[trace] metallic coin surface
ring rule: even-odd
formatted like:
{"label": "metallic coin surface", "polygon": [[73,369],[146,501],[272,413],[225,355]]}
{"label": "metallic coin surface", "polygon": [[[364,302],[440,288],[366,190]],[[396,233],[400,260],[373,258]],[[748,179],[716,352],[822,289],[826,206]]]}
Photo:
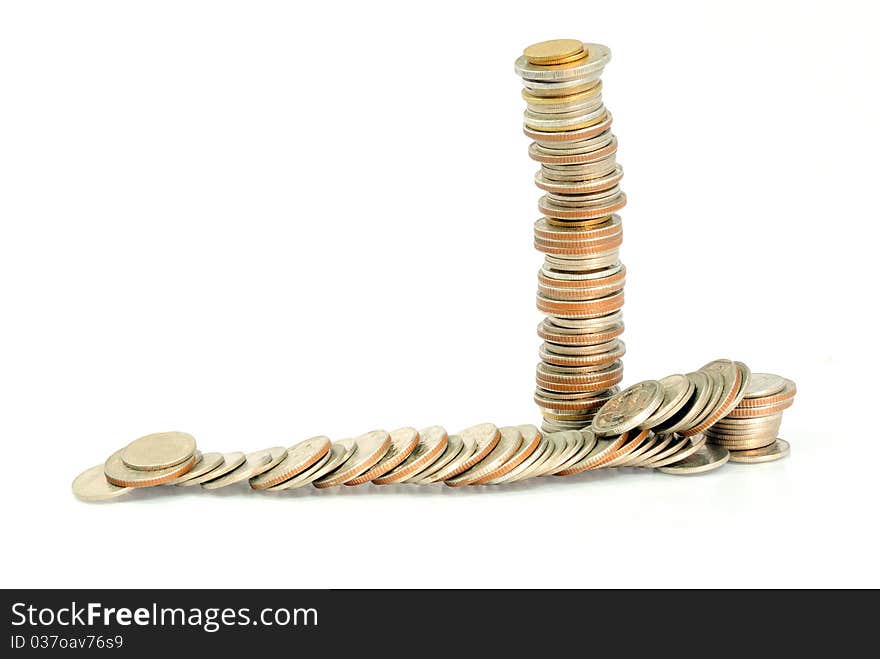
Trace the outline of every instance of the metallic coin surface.
{"label": "metallic coin surface", "polygon": [[402,482],[412,476],[416,475],[442,456],[448,443],[448,436],[446,430],[441,426],[432,426],[418,431],[419,439],[416,446],[401,464],[387,473],[373,480],[375,484],[384,485]]}
{"label": "metallic coin surface", "polygon": [[663,401],[647,420],[640,425],[641,428],[652,428],[658,426],[668,420],[682,408],[688,401],[696,385],[686,376],[679,373],[662,378],[659,382],[663,388]]}
{"label": "metallic coin surface", "polygon": [[340,485],[363,473],[380,461],[388,450],[391,443],[390,434],[383,430],[376,430],[363,434],[355,439],[356,449],[350,458],[334,472],[314,481],[312,485],[320,489]]}
{"label": "metallic coin surface", "polygon": [[753,373],[748,386],[745,391],[744,398],[757,398],[769,396],[779,393],[785,388],[785,379],[777,375],[765,373]]}
{"label": "metallic coin surface", "polygon": [[228,486],[247,480],[253,476],[254,472],[260,469],[271,461],[271,456],[268,452],[262,451],[246,454],[243,462],[237,467],[227,473],[208,480],[201,483],[201,488],[209,490],[217,489]]}
{"label": "metallic coin surface", "polygon": [[345,482],[345,486],[355,486],[368,482],[389,472],[402,463],[412,453],[419,443],[420,437],[419,433],[414,427],[403,427],[390,432],[391,445],[384,457],[374,466],[356,478]]}
{"label": "metallic coin surface", "polygon": [[[255,477],[271,469],[284,460],[287,455],[287,449],[284,447],[277,446],[247,454],[245,459],[255,467],[250,477]],[[263,459],[259,456],[264,456],[268,459]]]}
{"label": "metallic coin surface", "polygon": [[[520,434],[521,442],[519,447],[510,458],[495,470],[478,481],[474,484],[494,484],[498,479],[507,475],[519,467],[522,463],[530,458],[535,452],[540,444],[542,439],[542,435],[536,427],[530,424],[512,427],[510,427]],[[504,428],[499,430],[504,434]],[[508,432],[514,432],[509,429]]]}
{"label": "metallic coin surface", "polygon": [[659,381],[649,380],[635,384],[617,394],[601,407],[592,422],[592,431],[601,436],[620,434],[637,427],[650,417],[661,404],[664,396],[663,388]]}
{"label": "metallic coin surface", "polygon": [[645,467],[650,460],[655,456],[666,450],[670,445],[678,436],[671,433],[663,435],[655,434],[653,446],[646,447],[644,451],[637,455],[630,455],[631,459],[626,461],[626,466],[631,467]]}
{"label": "metallic coin surface", "polygon": [[231,472],[243,464],[246,460],[244,452],[231,452],[222,454],[223,461],[221,465],[203,475],[194,477],[177,484],[178,486],[183,487],[195,486],[225,475]]}
{"label": "metallic coin surface", "polygon": [[543,436],[538,445],[534,451],[514,469],[501,476],[486,482],[486,484],[500,484],[513,482],[529,478],[547,456],[552,443]]}
{"label": "metallic coin surface", "polygon": [[679,411],[666,421],[654,427],[655,432],[666,434],[676,432],[689,426],[694,420],[698,418],[705,408],[713,392],[712,381],[705,372],[697,371],[686,376],[694,386],[692,395]]}
{"label": "metallic coin surface", "polygon": [[162,432],[146,435],[133,441],[121,451],[121,457],[124,464],[132,469],[153,471],[173,467],[190,460],[196,449],[195,439],[189,434],[181,432]]}
{"label": "metallic coin surface", "polygon": [[602,468],[611,468],[620,466],[631,458],[634,454],[644,450],[653,443],[653,437],[650,429],[635,429],[628,432],[628,438],[625,444],[615,451],[613,456],[601,465]]}
{"label": "metallic coin surface", "polygon": [[107,480],[114,485],[121,487],[150,487],[168,483],[188,472],[192,469],[195,463],[195,455],[191,456],[186,462],[170,467],[162,469],[144,470],[133,469],[124,464],[122,458],[122,449],[112,454],[104,464],[104,470]]}
{"label": "metallic coin surface", "polygon": [[533,64],[550,64],[557,63],[557,60],[564,59],[581,54],[584,50],[584,45],[581,41],[573,39],[554,39],[533,44],[524,49],[523,54],[528,61]]}
{"label": "metallic coin surface", "polygon": [[447,440],[447,444],[443,453],[439,458],[411,477],[407,478],[405,482],[415,484],[427,484],[432,482],[432,477],[456,458],[460,455],[464,447],[464,443],[458,435],[450,435]]}
{"label": "metallic coin surface", "polygon": [[278,491],[298,488],[308,484],[334,471],[347,461],[356,450],[356,446],[354,438],[333,442],[329,452],[313,466],[292,478],[277,485],[270,487],[265,491]]}
{"label": "metallic coin surface", "polygon": [[765,447],[756,449],[730,452],[730,461],[742,463],[760,463],[773,461],[781,459],[790,454],[790,443],[783,439],[777,438],[773,443]]}
{"label": "metallic coin surface", "polygon": [[541,476],[548,476],[557,474],[563,465],[569,463],[571,458],[579,452],[586,442],[586,439],[579,429],[569,429],[552,433],[548,436],[556,445],[556,450],[551,458],[547,460],[543,467],[536,475]]}
{"label": "metallic coin surface", "polygon": [[598,468],[615,457],[615,452],[625,444],[628,438],[628,434],[624,433],[615,438],[598,438],[595,446],[591,452],[580,461],[561,471],[556,472],[560,476],[567,476]]}
{"label": "metallic coin surface", "polygon": [[224,461],[223,454],[216,452],[210,452],[202,454],[197,453],[194,466],[189,470],[180,476],[166,483],[168,485],[178,485],[190,479],[200,477],[221,466]]}
{"label": "metallic coin surface", "polygon": [[72,489],[75,496],[84,501],[100,501],[112,499],[130,492],[132,488],[116,486],[107,481],[104,471],[103,463],[88,469],[76,477],[72,484]]}
{"label": "metallic coin surface", "polygon": [[430,482],[444,481],[463,472],[486,457],[495,447],[501,438],[497,427],[490,423],[482,423],[468,428],[460,432],[459,436],[463,443],[463,448],[460,454],[444,468],[439,471],[430,478]]}
{"label": "metallic coin surface", "polygon": [[250,479],[250,484],[253,489],[261,490],[280,484],[306,470],[317,462],[329,452],[331,445],[331,440],[325,436],[316,436],[300,442],[288,448],[285,458],[273,468]]}
{"label": "metallic coin surface", "polygon": [[692,437],[674,453],[662,459],[652,461],[650,466],[655,469],[679,463],[698,451],[706,444],[707,438],[704,433]]}
{"label": "metallic coin surface", "polygon": [[516,453],[523,441],[522,435],[516,427],[508,426],[499,429],[500,438],[495,447],[484,459],[478,462],[469,469],[445,481],[446,485],[454,487],[477,484],[484,480],[492,478],[497,475],[500,468]]}
{"label": "metallic coin surface", "polygon": [[549,473],[556,474],[579,462],[587,456],[594,448],[598,440],[596,435],[590,430],[585,428],[579,431],[582,436],[584,441],[576,451],[556,467],[554,471]]}
{"label": "metallic coin surface", "polygon": [[729,452],[723,448],[709,444],[706,444],[698,451],[680,462],[659,468],[658,471],[669,474],[680,475],[690,475],[708,472],[721,467],[729,460],[730,456]]}
{"label": "metallic coin surface", "polygon": [[609,463],[604,466],[609,467],[628,467],[635,466],[635,463],[644,455],[653,449],[657,445],[660,440],[661,436],[655,434],[650,430],[648,435],[642,443],[632,451],[614,460],[614,464]]}

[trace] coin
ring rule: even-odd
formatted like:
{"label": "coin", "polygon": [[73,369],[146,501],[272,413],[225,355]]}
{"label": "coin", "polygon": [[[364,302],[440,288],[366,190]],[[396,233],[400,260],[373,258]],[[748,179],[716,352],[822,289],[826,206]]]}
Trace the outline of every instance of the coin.
{"label": "coin", "polygon": [[598,438],[595,446],[591,452],[580,461],[563,470],[556,472],[559,476],[566,476],[597,468],[601,466],[615,457],[615,452],[626,443],[628,437],[628,433],[624,433],[615,438]]}
{"label": "coin", "polygon": [[516,467],[507,473],[490,481],[485,484],[501,484],[514,482],[520,480],[524,480],[532,476],[534,472],[548,455],[548,453],[551,449],[551,442],[544,437],[541,437],[539,444],[532,453]]}
{"label": "coin", "polygon": [[208,452],[210,453],[198,454],[194,459],[194,466],[188,471],[164,484],[171,485],[178,485],[190,479],[197,478],[202,476],[221,466],[224,461],[223,454],[215,452]]}
{"label": "coin", "polygon": [[390,436],[385,430],[375,430],[355,438],[356,449],[349,459],[334,472],[312,482],[312,485],[318,488],[325,488],[339,485],[363,473],[380,461],[390,447],[391,441]]}
{"label": "coin", "polygon": [[648,446],[653,443],[653,435],[649,429],[634,429],[628,433],[628,438],[624,445],[615,451],[613,457],[602,464],[602,468],[608,468],[617,467],[628,461],[635,454],[646,450]]}
{"label": "coin", "polygon": [[651,431],[647,431],[647,435],[644,440],[640,445],[630,452],[614,460],[614,464],[609,463],[604,466],[608,467],[633,467],[638,460],[654,448],[660,441],[661,436],[657,435]]}
{"label": "coin", "polygon": [[584,51],[584,45],[581,41],[573,39],[554,39],[533,44],[524,49],[523,54],[526,59],[532,64],[552,64],[570,57],[581,55]]}
{"label": "coin", "polygon": [[663,435],[655,433],[653,444],[649,447],[645,447],[645,450],[639,454],[631,454],[626,462],[625,466],[632,467],[646,467],[650,460],[665,450],[678,436],[671,433]]}
{"label": "coin", "polygon": [[688,402],[695,385],[686,375],[676,374],[663,378],[659,381],[663,389],[663,400],[660,405],[640,427],[645,428],[653,428],[668,420]]}
{"label": "coin", "polygon": [[[521,440],[520,446],[514,454],[493,472],[487,475],[474,484],[492,484],[496,483],[498,479],[503,477],[518,468],[522,463],[530,458],[537,449],[542,440],[542,436],[539,430],[535,426],[529,424],[527,425],[515,426],[514,430],[519,433]],[[503,427],[500,432],[504,433]],[[512,429],[507,432],[513,432]]]}
{"label": "coin", "polygon": [[144,470],[133,469],[125,465],[122,458],[123,449],[112,454],[104,464],[104,471],[106,478],[111,484],[121,487],[150,487],[165,484],[190,471],[195,463],[195,455],[191,456],[186,462],[162,469]]}
{"label": "coin", "polygon": [[429,478],[427,482],[439,482],[458,475],[485,458],[495,447],[501,438],[497,427],[490,423],[483,423],[468,428],[460,432],[459,436],[463,443],[463,448],[460,454],[445,467]]}
{"label": "coin", "polygon": [[441,426],[433,426],[419,430],[419,440],[417,445],[399,466],[385,474],[373,480],[374,484],[383,485],[402,482],[412,476],[415,476],[442,455],[448,442],[448,436],[446,430]]}
{"label": "coin", "polygon": [[548,476],[557,474],[561,470],[562,466],[568,464],[573,456],[579,453],[586,442],[586,439],[579,429],[568,429],[557,432],[550,433],[547,437],[555,443],[555,450],[553,454],[536,474],[536,476]]}
{"label": "coin", "polygon": [[552,473],[555,475],[573,465],[576,464],[586,457],[592,451],[596,444],[597,440],[595,433],[588,429],[583,429],[579,431],[584,441],[575,452],[557,466]]}
{"label": "coin", "polygon": [[748,386],[745,391],[744,398],[758,398],[770,396],[779,393],[784,389],[786,384],[785,379],[777,375],[765,373],[753,373]]}
{"label": "coin", "polygon": [[500,438],[495,447],[485,458],[474,465],[469,469],[455,476],[444,481],[447,486],[454,487],[477,484],[495,477],[504,464],[508,462],[517,451],[522,443],[523,439],[521,434],[517,428],[512,426],[499,428]]}
{"label": "coin", "polygon": [[348,486],[353,486],[365,483],[391,471],[403,462],[414,450],[419,443],[420,437],[419,433],[414,427],[404,427],[390,432],[391,445],[384,457],[373,467],[354,479],[344,483]]}
{"label": "coin", "polygon": [[201,487],[208,490],[217,489],[238,483],[251,478],[253,474],[271,461],[271,455],[263,451],[259,451],[252,453],[246,454],[242,463],[237,467],[225,474],[201,483]]}
{"label": "coin", "polygon": [[189,434],[181,432],[163,432],[146,435],[133,441],[121,451],[121,459],[126,466],[132,469],[153,471],[169,468],[186,462],[191,459],[196,449],[195,439]]}
{"label": "coin", "polygon": [[277,485],[270,487],[265,491],[278,491],[298,488],[308,484],[326,475],[331,473],[348,460],[356,449],[355,439],[351,438],[333,443],[330,450],[325,456],[311,467],[292,478]]}
{"label": "coin", "polygon": [[678,464],[697,452],[706,444],[707,437],[701,433],[690,438],[674,453],[664,458],[651,461],[650,468],[658,469],[669,465]]}
{"label": "coin", "polygon": [[744,377],[747,381],[749,373],[741,368],[739,363],[735,363],[729,360],[714,360],[700,369],[711,373],[716,372],[720,375],[723,381],[723,388],[718,406],[698,425],[681,431],[681,435],[688,436],[695,435],[711,426],[717,421],[728,414],[735,406],[742,394]]}
{"label": "coin", "polygon": [[592,430],[598,435],[617,435],[637,427],[650,417],[663,401],[664,394],[662,385],[658,381],[648,380],[636,384],[620,392],[602,406],[592,421]]}
{"label": "coin", "polygon": [[76,477],[72,484],[72,490],[76,497],[85,501],[100,501],[112,499],[130,492],[132,488],[116,486],[109,482],[104,472],[104,464],[103,463],[88,469]]}
{"label": "coin", "polygon": [[261,490],[280,484],[306,470],[327,454],[331,446],[331,440],[325,436],[316,436],[298,443],[288,448],[285,458],[273,468],[250,479],[250,486],[254,489]]}
{"label": "coin", "polygon": [[405,482],[415,484],[426,484],[432,482],[431,478],[454,459],[460,455],[464,447],[464,443],[458,435],[449,435],[448,438],[446,448],[443,453],[439,458],[411,477],[407,478]]}
{"label": "coin", "polygon": [[[250,463],[254,465],[254,469],[250,477],[255,477],[271,469],[287,457],[287,449],[284,447],[277,446],[250,453],[246,455],[246,460]],[[261,459],[261,455],[268,459]]]}
{"label": "coin", "polygon": [[231,452],[222,454],[222,463],[214,469],[202,475],[191,478],[176,484],[181,487],[186,487],[199,485],[205,482],[225,475],[233,471],[245,462],[245,454],[242,452]]}
{"label": "coin", "polygon": [[655,426],[654,430],[658,433],[672,433],[689,426],[704,410],[713,392],[712,382],[707,374],[701,371],[687,374],[687,378],[694,385],[692,395],[679,411],[666,421]]}
{"label": "coin", "polygon": [[709,444],[707,444],[698,451],[682,461],[678,463],[658,468],[658,471],[669,474],[682,475],[698,474],[714,470],[724,465],[730,459],[730,454],[726,449]]}
{"label": "coin", "polygon": [[773,461],[781,459],[790,454],[790,443],[778,437],[773,443],[765,447],[756,449],[730,452],[730,461],[744,463],[759,463]]}

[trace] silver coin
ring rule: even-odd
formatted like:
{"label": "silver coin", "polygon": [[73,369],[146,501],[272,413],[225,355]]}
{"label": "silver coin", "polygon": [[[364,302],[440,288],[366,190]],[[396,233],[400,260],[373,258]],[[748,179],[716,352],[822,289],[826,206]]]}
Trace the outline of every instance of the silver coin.
{"label": "silver coin", "polygon": [[[257,466],[251,477],[257,476],[271,469],[285,459],[287,455],[287,450],[285,447],[278,446],[253,452],[246,455],[246,459]],[[259,456],[261,455],[268,456],[268,460],[262,461]]]}
{"label": "silver coin", "polygon": [[344,482],[348,487],[363,484],[390,472],[406,460],[414,451],[419,444],[420,436],[419,432],[413,427],[403,427],[390,432],[391,445],[384,457],[374,466],[354,479]]}
{"label": "silver coin", "polygon": [[600,467],[612,457],[616,451],[620,449],[626,441],[627,435],[623,434],[615,438],[598,438],[592,451],[580,461],[557,473],[560,476],[567,476],[572,475]]}
{"label": "silver coin", "polygon": [[617,459],[613,460],[614,464],[608,463],[604,466],[609,467],[633,467],[638,460],[654,448],[660,442],[660,437],[653,432],[649,431],[645,439],[638,447]]}
{"label": "silver coin", "polygon": [[706,443],[701,449],[684,460],[675,464],[659,468],[659,471],[669,474],[682,475],[686,475],[697,474],[707,472],[721,467],[729,460],[730,454],[726,449],[712,445]]}
{"label": "silver coin", "polygon": [[654,427],[655,432],[665,434],[672,433],[688,427],[704,410],[713,392],[712,382],[709,375],[701,371],[696,371],[686,376],[694,386],[692,395],[679,412],[666,421]]}
{"label": "silver coin", "polygon": [[611,58],[610,50],[601,44],[585,43],[584,47],[587,57],[572,64],[553,67],[533,65],[529,63],[525,56],[520,56],[515,63],[515,70],[518,75],[526,80],[543,81],[566,81],[576,79],[598,79],[601,75],[602,71]]}
{"label": "silver coin", "polygon": [[542,436],[538,428],[530,424],[526,424],[513,427],[508,432],[516,431],[521,435],[521,442],[519,448],[500,466],[492,473],[480,480],[478,484],[486,485],[495,484],[502,478],[507,476],[525,462],[529,462],[541,443]]}
{"label": "silver coin", "polygon": [[271,455],[265,451],[259,451],[245,455],[244,461],[237,467],[231,471],[225,474],[201,483],[202,488],[209,490],[217,489],[238,483],[251,478],[253,474],[271,461]]}
{"label": "silver coin", "polygon": [[688,401],[694,390],[694,384],[686,375],[675,374],[663,378],[659,381],[663,389],[663,401],[651,416],[639,426],[643,428],[652,428],[658,426],[668,420],[680,410]]}
{"label": "silver coin", "polygon": [[765,447],[751,450],[735,451],[730,451],[730,461],[742,463],[760,463],[773,461],[781,459],[790,454],[790,445],[785,439],[777,438],[773,443]]}
{"label": "silver coin", "polygon": [[150,487],[165,484],[193,469],[196,459],[194,454],[186,462],[162,469],[144,470],[130,468],[123,462],[122,455],[123,449],[115,452],[105,461],[104,470],[107,480],[118,487]]}
{"label": "silver coin", "polygon": [[374,484],[383,485],[404,482],[411,477],[415,476],[428,467],[442,456],[448,443],[448,433],[442,426],[435,425],[420,430],[418,444],[400,465],[383,475],[373,479]]}
{"label": "silver coin", "polygon": [[680,428],[676,428],[676,432],[686,432],[700,425],[715,412],[720,403],[725,390],[724,379],[720,373],[716,371],[709,372],[700,370],[709,378],[709,398],[705,406],[701,412],[686,425],[682,424]]}
{"label": "silver coin", "polygon": [[427,482],[433,482],[444,481],[465,471],[486,457],[495,447],[500,440],[500,432],[494,424],[488,423],[483,423],[469,427],[458,434],[463,443],[463,448],[460,454],[445,467],[429,478]]}
{"label": "silver coin", "polygon": [[357,449],[347,461],[334,472],[312,482],[312,485],[318,488],[325,488],[339,485],[358,476],[380,461],[390,447],[391,441],[389,433],[383,430],[376,430],[363,434],[355,439]]}
{"label": "silver coin", "polygon": [[177,484],[178,486],[183,487],[198,485],[210,480],[223,476],[237,468],[245,462],[245,454],[242,452],[231,452],[222,454],[223,461],[222,464],[202,475],[189,479]]}
{"label": "silver coin", "polygon": [[655,433],[653,445],[645,448],[644,452],[638,455],[632,455],[630,460],[628,460],[625,466],[630,467],[645,467],[650,461],[654,457],[667,449],[668,447],[677,436],[670,433],[663,435]]}
{"label": "silver coin", "polygon": [[411,477],[407,478],[404,482],[415,484],[425,484],[433,482],[432,477],[445,467],[461,454],[464,448],[464,443],[458,435],[450,435],[447,439],[447,444],[443,453],[439,458]]}
{"label": "silver coin", "polygon": [[644,452],[649,446],[653,444],[653,434],[648,429],[631,430],[626,443],[617,451],[616,456],[601,465],[602,468],[609,468],[622,466],[626,462],[635,454]]}
{"label": "silver coin", "polygon": [[647,380],[631,386],[617,394],[602,406],[594,418],[592,424],[592,431],[599,435],[617,435],[637,427],[653,414],[663,401],[663,388],[659,381]]}
{"label": "silver coin", "polygon": [[551,458],[547,460],[540,470],[535,473],[535,476],[549,476],[558,472],[563,464],[569,462],[570,458],[579,452],[586,442],[584,435],[580,431],[580,429],[569,429],[553,433],[547,436],[556,445],[554,453]]}
{"label": "silver coin", "polygon": [[329,452],[331,445],[331,440],[327,437],[322,435],[309,438],[289,447],[283,460],[274,467],[250,479],[250,484],[253,489],[266,489],[290,479],[313,465]]}
{"label": "silver coin", "polygon": [[584,442],[573,455],[557,466],[553,472],[554,475],[562,471],[579,462],[587,456],[594,448],[598,440],[596,436],[591,430],[585,428],[579,431],[583,438]]}
{"label": "silver coin", "polygon": [[546,456],[551,444],[545,437],[542,437],[534,451],[524,460],[513,469],[505,474],[501,476],[486,482],[486,484],[500,484],[512,482],[528,478],[533,469],[542,462],[542,459]]}
{"label": "silver coin", "polygon": [[221,466],[224,461],[223,454],[215,452],[202,453],[197,453],[196,462],[192,469],[179,477],[166,483],[168,485],[178,485],[190,479],[200,477]]}
{"label": "silver coin", "polygon": [[522,435],[516,427],[508,426],[499,428],[500,438],[495,448],[483,459],[464,472],[444,481],[449,487],[455,487],[478,484],[495,476],[498,471],[502,468],[519,449],[523,441]]}
{"label": "silver coin", "polygon": [[674,435],[669,445],[663,450],[658,452],[650,458],[640,461],[638,466],[651,469],[655,468],[656,464],[663,461],[667,458],[674,455],[688,446],[691,441],[689,437],[685,437],[678,435]]}
{"label": "silver coin", "polygon": [[151,434],[138,438],[121,450],[121,458],[124,464],[131,469],[151,471],[173,467],[191,459],[196,449],[195,439],[189,434],[181,432],[162,432]]}
{"label": "silver coin", "polygon": [[100,501],[112,499],[130,492],[133,488],[116,486],[107,481],[104,471],[104,462],[85,471],[76,477],[72,484],[73,493],[78,498],[85,501]]}
{"label": "silver coin", "polygon": [[314,465],[305,471],[292,478],[277,485],[270,487],[265,491],[276,491],[294,489],[304,486],[319,478],[331,473],[347,461],[356,450],[356,446],[354,438],[334,442],[326,455]]}

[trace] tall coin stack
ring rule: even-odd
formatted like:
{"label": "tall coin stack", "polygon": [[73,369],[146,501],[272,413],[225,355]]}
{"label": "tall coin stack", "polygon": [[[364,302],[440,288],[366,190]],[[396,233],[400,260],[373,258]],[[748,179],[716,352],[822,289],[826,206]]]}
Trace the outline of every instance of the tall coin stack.
{"label": "tall coin stack", "polygon": [[625,269],[619,258],[623,227],[617,213],[627,201],[618,185],[623,173],[616,161],[617,140],[610,130],[612,119],[602,102],[600,75],[611,56],[608,47],[567,39],[542,42],[528,47],[514,65],[523,82],[523,97],[528,105],[524,115],[524,133],[534,141],[529,148],[530,157],[542,164],[534,183],[545,192],[537,204],[542,216],[534,225],[535,247],[546,256],[538,277],[537,308],[547,316],[538,326],[538,336],[543,339],[537,370],[535,400],[544,416],[543,431],[550,432],[588,427],[597,410],[619,390],[625,344],[618,338],[623,332],[622,312]]}

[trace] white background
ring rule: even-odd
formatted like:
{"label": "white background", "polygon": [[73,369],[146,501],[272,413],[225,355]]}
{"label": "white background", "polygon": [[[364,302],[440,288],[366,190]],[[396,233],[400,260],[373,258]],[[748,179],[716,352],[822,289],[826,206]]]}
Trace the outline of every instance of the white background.
{"label": "white background", "polygon": [[[529,586],[878,586],[875,294],[878,169],[878,14],[873,3],[680,3],[657,2],[403,3],[175,2],[6,2],[0,10],[0,419],[4,586],[210,587]],[[501,425],[540,422],[531,398],[537,357],[535,276],[541,260],[531,243],[538,195],[521,123],[524,106],[512,61],[531,42],[567,36],[608,44],[613,53],[603,87],[625,168],[626,384],[693,369],[724,356],[795,379],[800,390],[781,432],[793,445],[790,459],[767,465],[731,465],[703,477],[679,478],[657,473],[605,472],[493,489],[371,487],[261,495],[242,488],[213,493],[172,488],[102,505],[81,504],[69,492],[72,478],[140,434],[171,429],[193,432],[203,450],[252,450],[324,434],[339,439],[380,427],[444,425],[451,433],[484,420]]]}

